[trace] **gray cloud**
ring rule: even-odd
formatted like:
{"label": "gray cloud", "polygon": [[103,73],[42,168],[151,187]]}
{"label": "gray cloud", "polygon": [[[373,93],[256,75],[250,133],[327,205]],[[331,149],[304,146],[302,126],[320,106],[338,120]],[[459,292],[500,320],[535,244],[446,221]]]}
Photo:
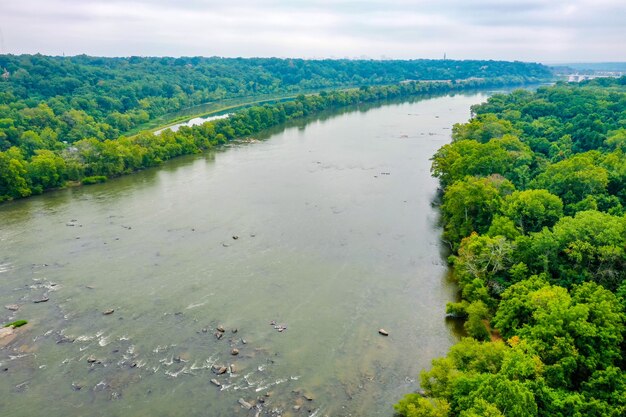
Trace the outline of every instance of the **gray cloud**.
{"label": "gray cloud", "polygon": [[342,57],[369,56],[375,58],[383,56],[401,58],[439,58],[447,51],[449,57],[464,59],[512,59],[538,61],[624,60],[626,31],[622,21],[626,15],[626,3],[621,0],[478,0],[474,1],[452,0],[321,0],[317,1],[245,0],[236,1],[188,0],[184,2],[172,0],[24,0],[0,2],[1,53],[86,54],[112,56],[143,55],[184,55]]}

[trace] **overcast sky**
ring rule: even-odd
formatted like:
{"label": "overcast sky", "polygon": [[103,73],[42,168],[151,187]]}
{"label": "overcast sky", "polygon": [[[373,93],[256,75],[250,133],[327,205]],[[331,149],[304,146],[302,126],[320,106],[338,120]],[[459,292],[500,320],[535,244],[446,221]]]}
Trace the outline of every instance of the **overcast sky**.
{"label": "overcast sky", "polygon": [[262,56],[320,58],[334,57],[403,58],[442,58],[445,53],[452,59],[491,59],[554,62],[626,61],[626,0],[311,0],[133,0],[0,0],[0,53],[40,53],[50,55],[71,55],[82,54],[112,56]]}

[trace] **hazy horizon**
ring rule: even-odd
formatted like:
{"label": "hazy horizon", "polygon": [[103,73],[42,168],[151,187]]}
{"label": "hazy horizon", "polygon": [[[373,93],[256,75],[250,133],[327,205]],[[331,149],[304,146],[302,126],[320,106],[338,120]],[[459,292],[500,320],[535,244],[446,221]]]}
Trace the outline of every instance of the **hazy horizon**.
{"label": "hazy horizon", "polygon": [[0,54],[20,54],[116,56],[173,56],[269,57],[317,59],[440,59],[444,57],[457,60],[477,59],[536,62],[552,65],[566,63],[620,62],[619,57],[626,57],[626,29],[622,19],[626,14],[626,3],[613,0],[562,0],[498,1],[424,0],[314,1],[244,0],[231,4],[209,0],[190,0],[182,4],[172,0],[137,0],[130,2],[118,0],[31,0],[22,2],[0,2]]}

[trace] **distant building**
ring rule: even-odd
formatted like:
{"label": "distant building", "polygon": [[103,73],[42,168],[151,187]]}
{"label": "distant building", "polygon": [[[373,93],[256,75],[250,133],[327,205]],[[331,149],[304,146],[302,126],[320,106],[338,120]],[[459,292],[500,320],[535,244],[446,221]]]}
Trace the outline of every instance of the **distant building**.
{"label": "distant building", "polygon": [[8,80],[10,76],[10,73],[4,68],[3,67],[3,72],[1,76],[3,80]]}
{"label": "distant building", "polygon": [[569,74],[567,76],[568,82],[579,82],[599,78],[617,78],[622,76],[626,74],[626,73],[622,72],[595,72],[591,74],[579,74],[581,73]]}

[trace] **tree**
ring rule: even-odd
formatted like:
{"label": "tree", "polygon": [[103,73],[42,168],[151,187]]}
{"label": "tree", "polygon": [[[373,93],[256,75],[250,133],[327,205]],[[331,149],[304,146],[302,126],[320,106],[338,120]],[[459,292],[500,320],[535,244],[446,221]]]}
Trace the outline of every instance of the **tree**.
{"label": "tree", "polygon": [[393,407],[399,415],[405,417],[447,417],[450,407],[448,403],[444,400],[436,399],[427,399],[418,394],[408,394]]}
{"label": "tree", "polygon": [[490,114],[479,115],[468,122],[464,124],[454,124],[452,135],[454,141],[468,139],[483,143],[487,142],[494,138],[500,138],[507,134],[516,136],[521,133],[513,127],[512,123],[507,120],[499,119],[496,115]]}
{"label": "tree", "polygon": [[461,181],[457,181],[448,188],[444,196],[441,208],[445,226],[444,237],[449,241],[453,248],[458,248],[459,241],[464,237],[469,236],[472,232],[485,233],[489,227],[494,214],[499,210],[502,202],[502,197],[512,192],[514,188],[510,181],[498,176],[493,176],[485,178],[467,177]]}
{"label": "tree", "polygon": [[489,292],[499,294],[506,283],[508,270],[511,266],[513,261],[512,255],[515,249],[515,245],[502,236],[493,236],[473,234],[463,239],[458,250],[458,255],[451,257],[454,268],[455,276],[461,288],[464,299],[471,302],[480,300],[493,307],[493,300],[487,295]]}
{"label": "tree", "polygon": [[18,148],[13,147],[4,152],[0,152],[0,202],[14,198],[25,197],[31,194],[31,190],[27,181],[27,176],[26,165],[21,152]]}
{"label": "tree", "polygon": [[32,184],[33,192],[38,193],[51,188],[63,186],[66,178],[66,167],[65,160],[51,151],[47,150],[38,150],[27,166],[28,176]]}
{"label": "tree", "polygon": [[584,154],[580,155],[576,155],[568,159],[549,165],[544,172],[537,176],[531,184],[532,188],[545,189],[560,197],[565,205],[579,202],[589,195],[599,195],[605,193],[608,185],[608,174],[605,168],[595,165],[593,158],[589,155]]}
{"label": "tree", "polygon": [[621,357],[620,345],[624,339],[624,325],[626,318],[619,301],[613,293],[594,283],[588,282],[574,288],[570,294],[564,287],[546,284],[540,277],[526,281],[522,281],[512,286],[502,294],[502,299],[494,320],[496,326],[505,337],[517,335],[529,345],[539,356],[545,365],[546,379],[551,386],[576,389],[595,372],[617,364]]}
{"label": "tree", "polygon": [[510,195],[505,197],[501,210],[503,214],[513,221],[520,229],[523,233],[536,232],[540,231],[544,227],[552,227],[563,215],[563,203],[559,197],[545,190],[534,190],[516,191]]}
{"label": "tree", "polygon": [[527,178],[525,173],[528,169],[528,165],[532,162],[532,153],[529,147],[523,143],[516,137],[507,134],[500,138],[494,138],[485,143],[480,143],[473,140],[458,140],[439,149],[434,156],[431,170],[434,176],[439,178],[444,188],[456,181],[460,180],[467,176],[488,176],[496,174],[505,177],[517,185],[525,184]]}

